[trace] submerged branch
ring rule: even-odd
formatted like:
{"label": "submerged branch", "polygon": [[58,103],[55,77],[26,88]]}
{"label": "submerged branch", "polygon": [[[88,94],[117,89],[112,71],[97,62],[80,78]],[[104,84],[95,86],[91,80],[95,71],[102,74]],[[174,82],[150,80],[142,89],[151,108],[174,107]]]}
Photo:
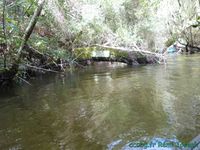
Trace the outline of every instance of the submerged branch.
{"label": "submerged branch", "polygon": [[40,70],[47,72],[60,73],[60,72],[52,70],[39,67],[33,66],[26,64],[27,67],[35,69]]}
{"label": "submerged branch", "polygon": [[31,86],[33,85],[29,84],[31,83],[27,81],[19,76],[15,76],[27,84]]}

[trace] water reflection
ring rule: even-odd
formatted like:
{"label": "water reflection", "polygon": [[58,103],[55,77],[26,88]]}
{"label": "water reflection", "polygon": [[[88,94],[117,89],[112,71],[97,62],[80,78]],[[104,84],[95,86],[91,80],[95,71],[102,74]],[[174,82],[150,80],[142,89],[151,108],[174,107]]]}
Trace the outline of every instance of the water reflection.
{"label": "water reflection", "polygon": [[109,144],[113,149],[122,149],[127,143],[137,140],[149,140],[153,137],[172,138],[176,138],[182,141],[188,141],[199,133],[200,113],[200,99],[199,88],[200,82],[198,78],[200,76],[199,67],[199,56],[192,57],[181,57],[168,63],[166,67],[158,65],[133,68],[127,67],[107,67],[99,66],[93,67],[73,73],[69,73],[64,76],[57,76],[51,75],[31,81],[32,86],[17,87],[0,97],[0,149],[43,149],[98,150],[107,149]]}

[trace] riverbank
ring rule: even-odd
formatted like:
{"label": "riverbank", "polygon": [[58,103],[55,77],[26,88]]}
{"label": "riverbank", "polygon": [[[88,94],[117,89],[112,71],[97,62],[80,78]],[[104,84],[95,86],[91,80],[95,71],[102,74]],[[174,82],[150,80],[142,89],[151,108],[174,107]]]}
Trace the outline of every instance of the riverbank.
{"label": "riverbank", "polygon": [[[31,77],[41,73],[50,72],[56,72],[54,73],[62,72],[66,70],[69,70],[72,66],[73,68],[80,67],[78,68],[85,66],[90,65],[95,62],[107,61],[108,62],[120,62],[132,66],[160,63],[164,63],[165,59],[161,54],[155,53],[148,51],[144,51],[139,49],[135,50],[127,49],[123,48],[111,47],[103,46],[102,50],[102,46],[96,46],[85,48],[79,48],[74,50],[73,54],[71,54],[71,59],[69,56],[68,60],[58,58],[56,59],[46,54],[42,54],[42,53],[27,45],[24,48],[24,52],[20,59],[22,59],[25,61],[24,64],[18,64],[18,63],[10,65],[10,69],[8,66],[6,69],[2,69],[0,73],[0,85],[3,85],[10,82],[12,80],[18,75],[19,78],[23,79],[23,77]],[[110,54],[108,56],[100,55],[95,55],[93,54],[102,53],[107,52]],[[22,78],[20,74],[24,74]],[[101,49],[97,48],[101,47]]]}

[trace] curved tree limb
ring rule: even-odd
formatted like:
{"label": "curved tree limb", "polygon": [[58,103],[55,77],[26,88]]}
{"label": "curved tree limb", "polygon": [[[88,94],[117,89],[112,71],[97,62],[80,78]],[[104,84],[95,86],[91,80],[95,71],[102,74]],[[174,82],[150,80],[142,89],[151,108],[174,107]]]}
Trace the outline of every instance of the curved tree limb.
{"label": "curved tree limb", "polygon": [[6,0],[3,0],[3,11],[2,22],[2,26],[4,38],[6,46],[5,45],[6,49],[4,50],[3,51],[4,62],[4,68],[6,68],[6,52],[4,52],[5,51],[7,50],[7,42],[6,29],[6,23],[5,19],[6,17],[5,13],[6,9]]}
{"label": "curved tree limb", "polygon": [[42,0],[40,4],[39,5],[39,6],[35,11],[32,17],[30,22],[29,23],[28,27],[27,27],[23,37],[23,40],[17,54],[15,62],[13,64],[11,69],[16,70],[14,71],[18,70],[19,64],[21,62],[22,52],[31,34],[32,33],[35,26],[37,22],[38,18],[40,15],[44,5],[45,1],[46,0]]}

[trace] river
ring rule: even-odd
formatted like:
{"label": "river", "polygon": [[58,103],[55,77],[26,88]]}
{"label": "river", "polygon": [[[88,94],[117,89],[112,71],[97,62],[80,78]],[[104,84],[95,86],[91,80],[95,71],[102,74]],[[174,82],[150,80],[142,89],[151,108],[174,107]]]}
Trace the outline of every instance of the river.
{"label": "river", "polygon": [[192,55],[190,56],[183,56],[173,57],[169,59],[167,65],[152,65],[133,67],[129,67],[120,65],[104,64],[100,64],[77,71],[67,73],[63,75],[46,75],[30,80],[31,86],[26,84],[16,85],[12,88],[8,90],[1,89],[0,100],[0,150],[16,150],[20,149],[29,150],[87,150],[120,149],[129,142],[137,140],[149,140],[155,137],[164,138],[175,138],[182,142],[188,142],[200,133],[200,55]]}

